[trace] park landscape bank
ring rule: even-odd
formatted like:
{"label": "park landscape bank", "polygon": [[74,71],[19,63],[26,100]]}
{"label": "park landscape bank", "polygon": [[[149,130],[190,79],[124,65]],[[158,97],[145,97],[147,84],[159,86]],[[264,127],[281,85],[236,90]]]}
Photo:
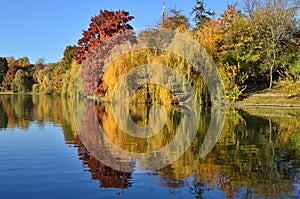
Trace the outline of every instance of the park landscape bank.
{"label": "park landscape bank", "polygon": [[[158,27],[170,29],[192,38],[200,43],[211,56],[220,72],[224,83],[228,104],[243,105],[298,106],[300,88],[299,84],[300,74],[300,41],[299,20],[297,16],[299,2],[291,0],[279,0],[269,1],[261,0],[248,2],[244,7],[250,6],[253,10],[241,9],[234,5],[229,5],[225,11],[218,16],[214,15],[210,10],[205,8],[203,1],[197,1],[194,9],[196,25],[192,28],[187,17],[181,14],[179,10],[171,9],[168,14],[162,16],[162,21],[158,23]],[[83,37],[78,40],[78,45],[66,47],[63,57],[59,62],[46,64],[42,58],[33,64],[25,57],[17,59],[13,57],[0,59],[0,77],[2,92],[25,93],[31,92],[40,94],[63,95],[72,96],[74,84],[82,63],[94,48],[116,34],[129,31],[134,37],[138,37],[129,23],[134,18],[125,11],[113,11],[101,10],[99,15],[92,17],[89,29],[83,31]],[[209,103],[209,97],[200,77],[195,77],[191,71],[192,67],[185,60],[164,52],[154,52],[148,51],[133,53],[135,57],[122,57],[119,63],[115,63],[107,70],[100,68],[104,73],[99,77],[96,93],[97,98],[101,99],[110,95],[111,90],[115,84],[115,76],[119,77],[129,69],[135,66],[130,61],[134,60],[138,64],[144,64],[148,61],[156,62],[161,61],[170,65],[186,75],[187,79],[192,82],[195,90],[200,91],[197,97],[201,98],[201,103]],[[135,96],[135,102],[149,102],[170,103],[174,102],[171,95],[164,89],[145,85]],[[88,73],[99,68],[91,68]],[[262,84],[265,89],[260,89]],[[275,36],[271,33],[275,31]]]}

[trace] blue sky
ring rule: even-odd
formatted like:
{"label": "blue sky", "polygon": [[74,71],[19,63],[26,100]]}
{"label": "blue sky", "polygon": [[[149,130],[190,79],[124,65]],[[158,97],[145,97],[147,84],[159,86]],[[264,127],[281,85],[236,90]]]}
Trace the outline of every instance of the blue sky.
{"label": "blue sky", "polygon": [[[33,63],[39,58],[45,58],[47,62],[54,62],[59,61],[62,57],[63,51],[67,45],[71,45],[76,44],[78,39],[81,38],[82,30],[87,28],[89,24],[91,16],[97,15],[100,9],[116,10],[121,9],[129,11],[135,18],[130,24],[135,28],[142,28],[155,25],[160,20],[162,8],[163,0],[95,0],[31,0],[5,0],[1,2],[0,21],[0,56],[4,57],[11,56],[17,58],[25,56],[29,57],[30,61]],[[174,8],[181,9],[186,16],[190,17],[190,12],[195,4],[195,0],[165,0],[166,8]],[[218,14],[225,10],[227,4],[233,2],[233,0],[206,0],[207,7],[212,9]]]}

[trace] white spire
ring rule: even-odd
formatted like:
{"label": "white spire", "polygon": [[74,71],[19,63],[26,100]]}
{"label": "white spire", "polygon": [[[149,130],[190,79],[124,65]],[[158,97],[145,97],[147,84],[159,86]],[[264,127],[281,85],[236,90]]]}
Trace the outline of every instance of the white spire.
{"label": "white spire", "polygon": [[166,18],[165,4],[165,1],[163,1],[163,5],[162,16],[162,22],[165,22]]}

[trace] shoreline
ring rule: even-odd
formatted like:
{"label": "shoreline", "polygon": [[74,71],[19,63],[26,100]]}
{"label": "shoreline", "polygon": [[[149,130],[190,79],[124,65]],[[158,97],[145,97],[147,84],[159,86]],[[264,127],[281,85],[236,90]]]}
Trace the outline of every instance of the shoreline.
{"label": "shoreline", "polygon": [[[264,93],[266,94],[259,95],[261,94],[251,94],[247,97],[241,100],[234,102],[227,101],[226,103],[226,107],[259,107],[278,108],[300,108],[300,97],[298,96],[291,98],[287,95],[284,96],[282,95],[272,93],[268,94]],[[22,93],[4,92],[0,92],[0,95],[49,95],[49,94],[38,93],[28,92]],[[96,99],[93,99],[99,103],[108,103],[107,101],[103,102],[102,100],[102,102]],[[56,95],[50,94],[51,97],[52,96],[58,96],[60,95]]]}
{"label": "shoreline", "polygon": [[246,103],[229,103],[229,107],[260,107],[277,108],[300,108],[300,105],[296,104],[270,104],[272,103],[268,104],[256,104],[252,103],[254,104]]}

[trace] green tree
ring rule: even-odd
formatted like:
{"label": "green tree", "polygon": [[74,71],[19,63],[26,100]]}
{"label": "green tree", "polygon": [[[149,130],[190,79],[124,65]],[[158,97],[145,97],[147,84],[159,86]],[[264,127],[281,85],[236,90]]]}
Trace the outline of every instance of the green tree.
{"label": "green tree", "polygon": [[5,57],[0,57],[0,85],[2,85],[2,82],[8,70],[8,65],[7,61]]}
{"label": "green tree", "polygon": [[11,90],[15,93],[23,93],[31,90],[32,85],[32,81],[31,83],[30,78],[27,72],[21,69],[19,69],[16,73],[11,85]]}
{"label": "green tree", "polygon": [[77,48],[75,45],[71,46],[72,45],[68,45],[65,49],[63,55],[63,59],[62,61],[64,66],[64,70],[66,70],[70,69],[72,64],[75,52]]}
{"label": "green tree", "polygon": [[295,81],[296,80],[300,80],[300,51],[297,59],[293,65],[292,66],[291,73]]}
{"label": "green tree", "polygon": [[0,129],[7,128],[8,124],[8,117],[6,112],[3,106],[2,101],[4,99],[1,99],[0,106]]}
{"label": "green tree", "polygon": [[53,82],[54,90],[56,94],[62,94],[63,90],[63,87],[64,81],[69,81],[65,79],[63,80],[64,75],[66,78],[66,73],[70,70],[74,56],[75,52],[77,48],[76,46],[70,46],[70,45],[66,47],[64,51],[63,58],[59,63],[59,65],[54,69],[53,74]]}
{"label": "green tree", "polygon": [[204,0],[196,0],[196,4],[193,9],[192,12],[192,14],[195,14],[194,21],[196,22],[196,26],[199,27],[201,27],[203,23],[207,21],[208,19],[212,18],[215,14],[215,12],[211,10],[206,8],[206,6],[204,2]]}
{"label": "green tree", "polygon": [[252,28],[260,30],[258,37],[259,41],[263,44],[263,52],[264,58],[263,63],[264,69],[269,71],[269,88],[272,88],[274,78],[273,77],[274,71],[279,68],[280,62],[280,54],[290,47],[286,45],[288,40],[292,40],[293,32],[296,28],[298,22],[296,17],[299,4],[299,0],[260,0],[257,4],[257,9],[251,12],[251,16],[252,24],[253,24]]}
{"label": "green tree", "polygon": [[[228,64],[232,66],[236,65],[240,65],[240,71],[247,74],[251,78],[252,82],[256,82],[259,78],[258,78],[261,73],[260,66],[262,65],[263,53],[262,55],[263,46],[259,39],[259,34],[261,31],[252,28],[252,20],[248,16],[241,13],[233,6],[229,6],[227,10],[222,14],[222,27],[227,27],[220,29],[223,30],[222,39],[221,57],[220,56],[221,65]],[[239,76],[242,73],[238,73]]]}

